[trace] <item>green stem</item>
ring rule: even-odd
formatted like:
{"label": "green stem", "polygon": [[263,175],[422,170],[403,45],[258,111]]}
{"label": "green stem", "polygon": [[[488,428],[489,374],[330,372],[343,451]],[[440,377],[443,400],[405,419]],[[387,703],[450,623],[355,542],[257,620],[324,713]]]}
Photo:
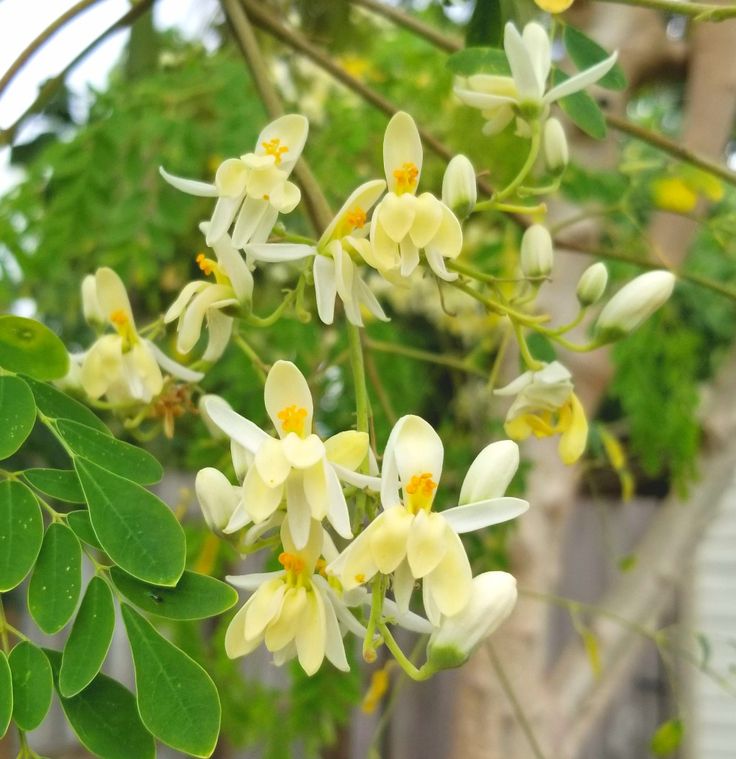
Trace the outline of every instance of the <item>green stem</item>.
{"label": "green stem", "polygon": [[370,616],[366,628],[366,633],[363,645],[362,655],[365,661],[371,663],[375,661],[376,657],[376,653],[374,640],[376,628],[381,624],[381,620],[385,590],[385,579],[383,575],[379,574],[374,578],[372,588],[372,596]]}
{"label": "green stem", "polygon": [[587,312],[587,308],[581,308],[574,319],[566,324],[556,328],[545,328],[540,326],[536,328],[539,333],[552,338],[562,335],[571,330],[580,324],[584,318]]}
{"label": "green stem", "polygon": [[267,365],[261,359],[256,352],[240,334],[236,334],[234,337],[234,341],[236,344],[248,358],[257,374],[261,383],[265,385],[266,377],[268,369]]}
{"label": "green stem", "polygon": [[505,188],[494,194],[490,201],[497,202],[512,195],[521,185],[531,171],[538,156],[541,143],[541,129],[539,121],[535,120],[530,125],[532,134],[530,144],[529,152],[523,165],[514,179]]}
{"label": "green stem", "polygon": [[493,199],[490,199],[476,204],[473,210],[473,214],[480,211],[498,211],[507,213],[530,214],[546,213],[547,207],[545,203],[539,203],[533,206],[529,206],[514,204],[500,203]]}
{"label": "green stem", "polygon": [[416,667],[403,652],[398,644],[393,637],[385,622],[379,622],[378,628],[382,636],[387,647],[404,672],[413,680],[418,681],[426,681],[434,672],[424,666],[420,668]]}
{"label": "green stem", "polygon": [[736,6],[732,5],[729,6],[691,2],[682,2],[678,0],[598,0],[604,2],[613,2],[621,4],[648,8],[674,14],[688,16],[697,21],[706,21],[717,22],[736,17]]}
{"label": "green stem", "polygon": [[496,386],[496,385],[507,347],[513,330],[509,325],[505,330],[494,359],[494,362],[488,380],[488,389],[492,392]]}
{"label": "green stem", "polygon": [[293,302],[296,297],[296,290],[291,290],[286,296],[282,302],[272,313],[265,317],[259,317],[251,313],[244,317],[243,320],[247,324],[261,328],[270,327],[278,321],[288,307]]}
{"label": "green stem", "polygon": [[452,368],[460,370],[469,374],[474,374],[480,376],[486,376],[483,371],[462,359],[449,356],[436,354],[419,349],[412,348],[403,345],[385,342],[372,339],[367,339],[366,345],[369,349],[385,353],[399,355],[409,358]]}
{"label": "green stem", "polygon": [[547,316],[532,316],[519,311],[498,301],[483,295],[465,283],[460,281],[449,283],[454,287],[464,292],[496,313],[507,316],[511,319],[527,326],[532,327],[550,318]]}
{"label": "green stem", "polygon": [[522,331],[522,326],[516,322],[512,322],[517,341],[522,358],[529,370],[534,371],[540,370],[543,366],[543,364],[535,359],[532,355]]}
{"label": "green stem", "polygon": [[360,328],[348,322],[347,329],[349,348],[349,353],[354,385],[356,408],[356,427],[358,431],[367,433],[369,429],[369,405]]}
{"label": "green stem", "polygon": [[0,593],[0,642],[5,653],[8,653],[10,649],[8,634],[8,625],[4,610],[2,595]]}

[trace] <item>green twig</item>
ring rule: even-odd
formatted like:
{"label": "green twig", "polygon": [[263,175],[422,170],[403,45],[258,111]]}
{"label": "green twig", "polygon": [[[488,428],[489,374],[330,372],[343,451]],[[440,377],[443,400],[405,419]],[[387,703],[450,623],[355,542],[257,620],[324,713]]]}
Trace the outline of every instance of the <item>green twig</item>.
{"label": "green twig", "polygon": [[404,345],[386,342],[368,338],[366,342],[366,347],[372,350],[402,356],[416,360],[448,367],[472,374],[484,377],[486,373],[481,369],[462,359],[409,347]]}

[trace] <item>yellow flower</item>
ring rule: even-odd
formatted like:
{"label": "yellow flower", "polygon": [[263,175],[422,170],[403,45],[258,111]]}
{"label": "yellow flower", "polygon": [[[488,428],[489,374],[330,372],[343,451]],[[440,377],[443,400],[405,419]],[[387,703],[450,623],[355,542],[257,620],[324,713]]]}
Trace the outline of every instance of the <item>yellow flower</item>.
{"label": "yellow flower", "polygon": [[534,0],[537,6],[546,12],[553,14],[558,14],[564,12],[572,5],[574,0]]}

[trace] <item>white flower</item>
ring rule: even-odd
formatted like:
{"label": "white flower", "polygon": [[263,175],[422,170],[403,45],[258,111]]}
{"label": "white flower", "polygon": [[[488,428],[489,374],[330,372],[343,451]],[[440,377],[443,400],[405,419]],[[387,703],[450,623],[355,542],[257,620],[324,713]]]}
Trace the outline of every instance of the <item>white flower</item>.
{"label": "white flower", "polygon": [[508,573],[499,571],[494,571],[481,574],[473,578],[470,599],[465,608],[458,614],[442,619],[438,627],[431,635],[427,648],[428,668],[439,669],[461,666],[470,656],[477,647],[502,624],[514,608],[517,598],[516,579]]}
{"label": "white flower", "polygon": [[372,260],[367,261],[385,275],[399,274],[407,278],[418,266],[420,250],[424,250],[427,262],[437,276],[450,282],[457,277],[446,269],[444,258],[454,259],[460,254],[462,246],[462,230],[456,216],[444,203],[428,192],[415,196],[420,177],[423,157],[420,137],[414,120],[406,112],[398,112],[392,117],[385,132],[383,148],[384,166],[389,191],[374,211],[371,222],[370,235]]}
{"label": "white flower", "polygon": [[226,632],[225,649],[230,659],[249,654],[263,642],[268,650],[274,654],[274,663],[280,665],[296,656],[307,675],[313,675],[320,667],[325,657],[343,672],[349,670],[338,617],[353,617],[336,594],[330,592],[326,580],[317,573],[318,562],[323,549],[323,529],[315,519],[310,522],[307,542],[300,549],[295,543],[285,521],[281,529],[281,537],[284,550],[278,558],[284,570],[273,572],[227,577],[228,581],[239,588],[255,592],[233,618]]}
{"label": "white flower", "polygon": [[595,326],[595,334],[600,342],[607,342],[621,338],[637,328],[670,298],[675,284],[675,276],[670,272],[662,270],[648,272],[637,277],[618,291],[602,309]]}
{"label": "white flower", "polygon": [[522,271],[525,276],[531,278],[546,277],[552,271],[554,260],[553,245],[549,231],[543,225],[533,224],[524,232],[521,243],[520,262]]}
{"label": "white flower", "polygon": [[546,91],[547,81],[551,68],[551,47],[549,38],[544,28],[536,22],[528,23],[521,34],[510,21],[505,27],[504,48],[511,72],[511,76],[501,75],[476,74],[460,80],[454,89],[456,95],[464,104],[480,109],[487,121],[483,130],[486,135],[499,134],[516,116],[518,133],[528,137],[528,121],[546,117],[551,103],[581,90],[599,80],[614,66],[617,59],[617,52],[586,70],[578,73]]}
{"label": "white flower", "polygon": [[225,160],[217,170],[214,184],[185,179],[171,175],[160,167],[162,177],[173,186],[189,194],[218,198],[207,232],[207,244],[211,246],[228,230],[234,221],[233,242],[238,249],[250,241],[263,242],[268,238],[279,213],[290,213],[300,201],[300,192],[297,186],[287,180],[303,149],[308,131],[308,123],[306,117],[296,114],[288,114],[270,123],[259,135],[254,152]]}
{"label": "white flower", "polygon": [[477,199],[477,187],[475,171],[470,160],[465,156],[460,154],[453,157],[448,164],[443,177],[442,190],[442,200],[459,218],[464,219],[472,213],[475,207]]}
{"label": "white flower", "polygon": [[[202,357],[204,361],[214,362],[221,356],[228,344],[232,332],[233,318],[222,311],[230,307],[250,306],[253,290],[253,277],[247,265],[227,234],[223,234],[212,245],[217,260],[210,259],[203,253],[198,254],[196,262],[206,276],[214,275],[215,281],[197,280],[187,284],[165,314],[164,320],[167,324],[178,319],[177,332],[177,350],[184,355],[193,349],[200,337],[203,320],[207,321],[209,336],[207,347]],[[206,232],[207,224],[202,224],[201,228]]]}
{"label": "white flower", "polygon": [[500,496],[505,490],[518,465],[518,448],[510,441],[489,446],[479,454],[469,471],[462,488],[460,506],[441,512],[432,512],[432,506],[443,463],[443,447],[440,438],[428,423],[419,417],[410,415],[401,418],[393,428],[385,450],[381,487],[381,498],[384,511],[328,567],[328,572],[337,575],[346,591],[367,582],[377,573],[393,574],[394,593],[399,611],[407,611],[415,580],[422,579],[424,607],[429,621],[436,626],[443,615],[451,616],[460,612],[470,599],[472,577],[469,562],[458,534],[513,519],[527,510],[528,503],[520,499]]}
{"label": "white flower", "polygon": [[545,365],[539,371],[527,371],[503,388],[496,390],[495,394],[503,396],[517,395],[507,413],[504,428],[507,434],[515,440],[523,440],[533,434],[537,437],[545,437],[560,434],[559,453],[564,463],[572,465],[582,454],[586,447],[588,427],[584,409],[573,391],[573,385],[570,372],[560,363],[556,361]]}
{"label": "white flower", "polygon": [[107,334],[98,338],[81,359],[80,381],[85,392],[90,398],[97,399],[106,396],[111,403],[149,402],[162,391],[163,385],[162,369],[179,378],[189,382],[199,381],[204,376],[180,365],[168,358],[150,341],[141,338],[136,329],[131,307],[124,285],[116,273],[111,269],[104,267],[97,270],[94,280],[94,293],[90,284],[86,285],[86,308],[89,313],[97,313],[109,324],[114,327],[116,334]]}
{"label": "white flower", "polygon": [[347,506],[340,479],[360,487],[378,487],[377,479],[355,472],[368,455],[368,437],[366,433],[347,431],[333,436],[324,442],[312,432],[313,416],[313,401],[305,378],[292,362],[276,361],[266,379],[264,396],[266,409],[278,434],[277,438],[270,436],[251,422],[236,413],[220,399],[211,396],[204,404],[213,423],[255,457],[243,480],[243,498],[226,529],[229,533],[252,521],[257,524],[271,518],[285,498],[287,519],[294,542],[300,549],[306,545],[311,521],[326,518],[338,533],[347,538],[352,537]]}
{"label": "white flower", "polygon": [[558,174],[564,170],[569,161],[569,152],[568,145],[564,129],[560,121],[555,118],[549,118],[545,124],[543,134],[543,151],[546,165],[548,170],[553,173]]}
{"label": "white flower", "polygon": [[222,533],[230,520],[241,499],[241,488],[232,485],[222,472],[212,467],[207,467],[198,472],[195,481],[195,490],[204,518],[211,531]]}
{"label": "white flower", "polygon": [[580,278],[576,289],[576,293],[578,300],[582,306],[587,307],[597,302],[602,296],[606,288],[608,279],[608,273],[604,263],[598,262],[593,264],[584,271]]}

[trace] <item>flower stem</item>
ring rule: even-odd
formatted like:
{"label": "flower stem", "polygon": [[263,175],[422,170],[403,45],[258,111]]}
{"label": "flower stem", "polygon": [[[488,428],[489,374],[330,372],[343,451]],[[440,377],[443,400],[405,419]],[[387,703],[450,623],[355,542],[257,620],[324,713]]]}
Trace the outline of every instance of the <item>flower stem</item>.
{"label": "flower stem", "polygon": [[382,623],[381,620],[385,590],[385,580],[383,575],[380,574],[375,577],[372,587],[372,598],[370,616],[366,628],[366,633],[364,641],[362,654],[365,661],[371,663],[375,661],[376,657],[376,653],[374,639],[376,628]]}
{"label": "flower stem", "polygon": [[413,680],[418,681],[423,681],[429,679],[434,672],[425,665],[418,669],[403,652],[384,622],[379,622],[378,628],[382,635],[387,647],[404,672]]}
{"label": "flower stem", "polygon": [[248,358],[251,362],[253,368],[258,376],[261,383],[265,385],[266,377],[268,368],[252,347],[239,333],[234,336],[234,342]]}
{"label": "flower stem", "polygon": [[525,161],[519,172],[509,185],[492,196],[491,201],[495,203],[512,195],[522,184],[531,171],[538,156],[541,143],[541,130],[539,120],[531,122],[531,138],[529,152]]}

